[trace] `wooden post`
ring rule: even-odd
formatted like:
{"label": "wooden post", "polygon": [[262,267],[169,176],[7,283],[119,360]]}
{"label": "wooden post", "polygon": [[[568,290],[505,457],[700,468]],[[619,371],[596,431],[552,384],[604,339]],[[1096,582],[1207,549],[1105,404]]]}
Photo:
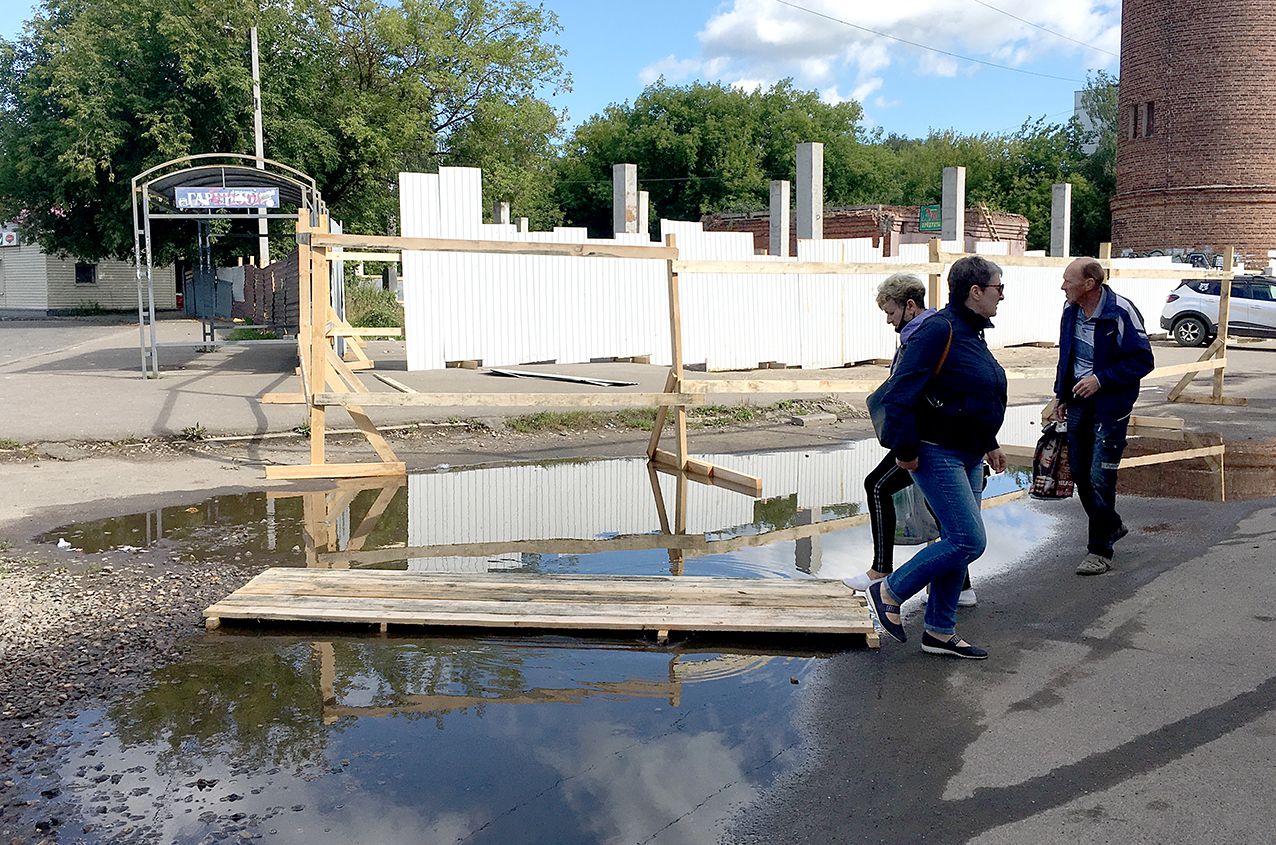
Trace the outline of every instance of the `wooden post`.
{"label": "wooden post", "polygon": [[[327,276],[328,266],[325,255],[306,244],[306,262],[299,252],[299,276],[302,265],[306,267],[310,290],[309,369],[312,393],[326,392],[328,383],[328,374],[326,318],[329,304],[330,288]],[[314,467],[325,464],[326,409],[312,402],[310,406],[310,429],[311,463]],[[327,218],[324,214],[319,220],[318,232],[326,232]]]}
{"label": "wooden post", "polygon": [[[930,307],[938,309],[942,307],[939,297],[941,274],[929,274],[929,291],[928,291]],[[936,264],[940,262],[941,240],[933,237],[929,242],[929,261]]]}
{"label": "wooden post", "polygon": [[[1220,287],[1218,329],[1217,339],[1221,341],[1217,355],[1221,357],[1225,357],[1230,318],[1231,284],[1234,272],[1233,266],[1235,250],[1234,246],[1227,246],[1224,250],[1224,258],[1223,263],[1226,276],[1221,280]],[[1213,382],[1213,398],[1216,403],[1222,400],[1224,372],[1223,367],[1215,370]]]}
{"label": "wooden post", "polygon": [[[681,328],[679,278],[674,268],[675,259],[668,259],[668,289],[671,341],[671,369],[670,373],[671,391],[681,393],[683,377],[683,354]],[[687,457],[686,405],[677,405],[675,409],[676,431],[676,443],[675,452],[679,469],[685,468]],[[676,250],[676,236],[671,234],[666,236],[666,246]]]}
{"label": "wooden post", "polygon": [[[1100,244],[1099,254],[1098,257],[1101,262],[1110,262],[1111,258],[1111,242],[1105,242]],[[1110,269],[1110,265],[1106,269]]]}

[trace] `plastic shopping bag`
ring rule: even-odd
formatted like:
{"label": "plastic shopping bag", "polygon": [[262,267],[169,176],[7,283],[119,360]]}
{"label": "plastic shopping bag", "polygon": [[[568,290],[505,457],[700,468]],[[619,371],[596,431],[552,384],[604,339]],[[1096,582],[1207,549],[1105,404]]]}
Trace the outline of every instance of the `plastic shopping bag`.
{"label": "plastic shopping bag", "polygon": [[924,497],[915,483],[895,493],[892,498],[896,514],[896,528],[894,541],[895,545],[917,545],[927,543],[938,539],[940,535],[939,526]]}
{"label": "plastic shopping bag", "polygon": [[1029,494],[1032,498],[1043,499],[1065,499],[1073,496],[1074,488],[1067,459],[1066,440],[1066,429],[1063,423],[1051,422],[1045,425],[1034,454],[1032,479]]}

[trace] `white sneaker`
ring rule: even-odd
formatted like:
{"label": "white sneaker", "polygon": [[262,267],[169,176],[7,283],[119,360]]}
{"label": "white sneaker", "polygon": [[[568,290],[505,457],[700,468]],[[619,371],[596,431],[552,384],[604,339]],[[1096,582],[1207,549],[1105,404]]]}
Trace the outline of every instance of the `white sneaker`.
{"label": "white sneaker", "polygon": [[[964,590],[959,594],[958,603],[958,607],[973,607],[977,605],[977,598],[973,588]],[[924,588],[922,595],[928,598],[928,588]]]}
{"label": "white sneaker", "polygon": [[866,591],[873,582],[881,579],[874,579],[866,572],[848,578],[842,579],[844,583],[853,590]]}

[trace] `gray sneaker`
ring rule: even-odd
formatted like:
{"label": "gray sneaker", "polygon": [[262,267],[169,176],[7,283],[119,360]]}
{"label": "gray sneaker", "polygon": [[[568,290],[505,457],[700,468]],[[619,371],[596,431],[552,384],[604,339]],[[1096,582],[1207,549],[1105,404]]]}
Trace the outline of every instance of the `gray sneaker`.
{"label": "gray sneaker", "polygon": [[1112,564],[1111,560],[1094,553],[1089,553],[1081,561],[1076,570],[1076,574],[1081,575],[1095,575],[1102,574],[1112,569]]}

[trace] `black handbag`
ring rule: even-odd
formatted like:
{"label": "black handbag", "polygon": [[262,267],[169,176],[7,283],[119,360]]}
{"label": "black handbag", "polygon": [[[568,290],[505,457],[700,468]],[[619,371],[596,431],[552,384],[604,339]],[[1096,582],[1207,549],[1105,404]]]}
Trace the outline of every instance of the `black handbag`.
{"label": "black handbag", "polygon": [[[866,404],[877,439],[884,446],[890,447],[883,439],[887,415],[883,402],[888,389],[893,372],[884,382],[868,395]],[[949,326],[949,335],[943,351],[931,377],[937,376],[945,362],[951,346],[953,335],[952,323],[945,320]]]}

